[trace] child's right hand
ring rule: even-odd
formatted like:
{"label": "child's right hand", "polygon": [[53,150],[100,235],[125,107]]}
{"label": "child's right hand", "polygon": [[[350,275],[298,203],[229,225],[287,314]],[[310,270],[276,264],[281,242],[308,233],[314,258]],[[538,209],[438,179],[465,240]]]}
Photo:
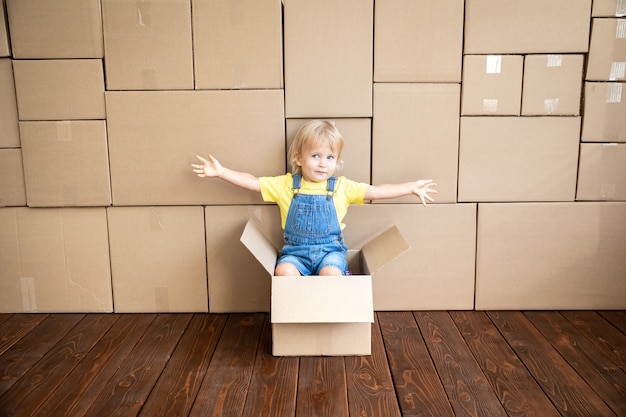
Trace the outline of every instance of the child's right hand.
{"label": "child's right hand", "polygon": [[218,177],[222,174],[224,169],[217,159],[216,159],[211,155],[206,159],[196,154],[197,159],[202,163],[200,164],[191,164],[194,173],[203,178],[208,177]]}

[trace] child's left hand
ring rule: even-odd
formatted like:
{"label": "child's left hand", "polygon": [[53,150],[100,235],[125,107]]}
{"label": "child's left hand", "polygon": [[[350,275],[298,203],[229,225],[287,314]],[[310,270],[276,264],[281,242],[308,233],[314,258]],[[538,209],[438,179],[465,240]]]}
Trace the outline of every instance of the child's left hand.
{"label": "child's left hand", "polygon": [[437,184],[430,179],[428,180],[419,180],[413,183],[412,193],[418,196],[423,205],[426,207],[427,201],[434,202],[434,199],[428,193],[435,194],[439,192],[436,190]]}

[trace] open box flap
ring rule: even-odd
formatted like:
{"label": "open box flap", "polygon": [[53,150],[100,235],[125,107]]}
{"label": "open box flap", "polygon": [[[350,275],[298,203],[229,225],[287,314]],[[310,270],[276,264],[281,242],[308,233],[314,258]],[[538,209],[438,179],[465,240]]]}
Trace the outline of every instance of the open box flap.
{"label": "open box flap", "polygon": [[248,221],[242,234],[240,240],[258,261],[266,270],[271,277],[274,272],[277,256],[277,250],[252,219]]}
{"label": "open box flap", "polygon": [[271,317],[272,323],[340,323],[373,322],[373,300],[371,280],[371,276],[318,276],[296,277],[274,276],[272,280],[272,294]]}
{"label": "open box flap", "polygon": [[397,257],[410,248],[410,247],[400,232],[398,228],[394,225],[378,236],[369,241],[361,250],[364,267],[367,273],[372,274],[381,268],[386,264]]}

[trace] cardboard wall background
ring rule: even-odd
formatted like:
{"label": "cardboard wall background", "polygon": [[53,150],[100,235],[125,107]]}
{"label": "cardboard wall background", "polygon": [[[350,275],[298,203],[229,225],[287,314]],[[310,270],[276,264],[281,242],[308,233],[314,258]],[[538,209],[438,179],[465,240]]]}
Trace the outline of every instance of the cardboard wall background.
{"label": "cardboard wall background", "polygon": [[[221,0],[153,0],[136,3],[110,0],[2,0],[0,10],[0,213],[0,293],[13,295],[0,305],[0,311],[266,311],[269,307],[269,281],[240,245],[239,236],[249,216],[262,219],[269,235],[280,244],[276,211],[257,196],[216,181],[196,179],[189,168],[196,154],[215,153],[224,165],[258,175],[278,175],[286,170],[285,152],[297,126],[309,118],[333,119],[347,137],[344,174],[360,181],[379,183],[431,177],[440,184],[436,206],[424,209],[410,197],[352,208],[347,219],[346,240],[357,249],[380,229],[396,223],[411,242],[411,249],[383,270],[373,283],[376,310],[504,308],[626,308],[626,257],[614,255],[626,252],[626,19],[621,0],[519,0],[503,3],[498,0],[318,0],[258,0],[250,3]],[[527,280],[506,268],[514,264],[542,265],[558,247],[560,269],[535,267]],[[572,286],[565,271],[581,262],[576,242],[585,240],[589,255],[583,276]],[[96,228],[97,253],[85,253],[84,236]],[[145,223],[129,220],[120,227],[119,216],[127,211]],[[541,298],[542,289],[565,287],[569,290]],[[556,218],[569,220],[561,227],[545,228]],[[181,253],[194,254],[183,263],[194,273],[183,272]],[[160,244],[135,256],[131,255],[151,242]],[[541,234],[521,232],[541,227]]]}

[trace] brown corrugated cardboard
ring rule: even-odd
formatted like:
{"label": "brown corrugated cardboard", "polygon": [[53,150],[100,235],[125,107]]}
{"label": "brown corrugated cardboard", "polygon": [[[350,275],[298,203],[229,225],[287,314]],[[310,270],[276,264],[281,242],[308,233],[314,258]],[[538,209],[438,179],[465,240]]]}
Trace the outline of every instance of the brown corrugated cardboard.
{"label": "brown corrugated cardboard", "polygon": [[5,12],[4,5],[4,1],[0,1],[0,57],[6,57],[11,56],[11,50],[9,40],[8,30]]}
{"label": "brown corrugated cardboard", "polygon": [[2,58],[0,61],[0,90],[2,93],[0,96],[0,148],[19,147],[20,143],[18,123],[18,114],[12,63],[12,59]]}
{"label": "brown corrugated cardboard", "polygon": [[463,74],[461,115],[519,115],[520,113],[524,59],[522,55],[466,55],[463,59]]}
{"label": "brown corrugated cardboard", "polygon": [[587,142],[626,142],[626,109],[626,94],[625,83],[612,82],[608,83],[604,82],[585,82],[585,88],[584,113],[582,133],[582,141]]}
{"label": "brown corrugated cardboard", "polygon": [[373,17],[373,0],[347,0],[339,2],[332,0],[321,0],[313,2],[306,0],[290,0],[284,4],[285,107],[286,117],[293,118],[339,117],[370,117],[372,113]]}
{"label": "brown corrugated cardboard", "polygon": [[162,0],[136,1],[102,0],[107,90],[144,90],[193,89],[193,81],[191,11],[190,0]]}
{"label": "brown corrugated cardboard", "polygon": [[537,309],[565,310],[592,309],[622,309],[626,308],[626,233],[626,203],[587,203],[578,202],[574,203],[479,204],[476,291],[476,308],[483,310],[507,309],[512,310]]}
{"label": "brown corrugated cardboard", "polygon": [[9,21],[11,40],[14,58],[25,59],[58,58],[103,58],[103,44],[100,5],[99,0],[7,0],[7,9]]}
{"label": "brown corrugated cardboard", "polygon": [[105,121],[20,122],[20,129],[28,205],[32,207],[82,206],[107,206],[111,204],[111,195]]}
{"label": "brown corrugated cardboard", "polygon": [[247,204],[262,203],[261,195],[234,186],[218,179],[199,178],[191,171],[191,164],[197,161],[195,155],[213,154],[223,165],[233,169],[247,171],[258,176],[283,174],[285,169],[285,156],[283,90],[235,90],[229,91],[106,92],[108,133],[113,201],[113,205],[183,205],[206,204]]}
{"label": "brown corrugated cardboard", "polygon": [[[363,272],[368,275],[357,274],[346,277],[277,277],[273,275],[278,252],[272,242],[266,238],[254,219],[247,223],[240,240],[256,258],[272,278],[271,313],[273,332],[273,354],[277,356],[331,355],[369,355],[371,351],[371,339],[370,334],[373,315],[371,276],[380,268],[408,249],[408,245],[398,230],[393,226],[364,245],[361,251]],[[380,250],[368,249],[368,245],[375,245]],[[373,261],[368,259],[368,255],[375,254]],[[383,238],[384,242],[376,241]]]}
{"label": "brown corrugated cardboard", "polygon": [[0,149],[0,207],[22,206],[26,205],[26,199],[21,149]]}
{"label": "brown corrugated cardboard", "polygon": [[580,201],[622,200],[626,200],[626,144],[608,143],[582,143],[581,146],[576,199]]}
{"label": "brown corrugated cardboard", "polygon": [[374,63],[374,81],[381,82],[461,82],[461,74],[463,35],[464,1],[459,0],[440,2],[435,1],[395,0],[377,0],[375,4]]}
{"label": "brown corrugated cardboard", "polygon": [[584,55],[572,55],[552,54],[550,55],[529,55],[525,57],[522,100],[522,115],[580,115]]}
{"label": "brown corrugated cardboard", "polygon": [[626,19],[600,18],[594,18],[592,21],[592,29],[586,75],[586,80],[595,81],[615,81],[626,80]]}
{"label": "brown corrugated cardboard", "polygon": [[[336,173],[337,176],[344,176],[352,180],[361,182],[370,183],[371,179],[371,169],[370,165],[371,157],[371,128],[372,122],[370,118],[353,119],[347,118],[343,119],[327,119],[334,123],[344,138],[345,145],[341,158],[343,162],[340,166]],[[286,130],[287,148],[290,146],[298,130],[304,123],[311,119],[286,119]]]}
{"label": "brown corrugated cardboard", "polygon": [[609,17],[613,16],[620,17],[626,16],[626,0],[594,0],[592,10],[592,17]]}
{"label": "brown corrugated cardboard", "polygon": [[[374,86],[374,110],[372,148],[372,180],[373,184],[396,183],[422,179],[433,179],[438,185],[437,203],[456,202],[460,88],[459,84],[378,83]],[[419,199],[413,196],[385,201],[394,203],[401,202],[419,203]]]}
{"label": "brown corrugated cardboard", "polygon": [[112,280],[115,312],[207,312],[208,308],[204,232],[204,217],[202,207],[112,207],[107,209],[110,238]]}
{"label": "brown corrugated cardboard", "polygon": [[591,9],[591,0],[555,0],[548,2],[541,0],[468,0],[466,4],[465,21],[465,36],[464,53],[470,54],[493,53],[551,53],[586,52],[588,48],[589,34],[589,24]]}
{"label": "brown corrugated cardboard", "polygon": [[106,212],[104,208],[66,208],[60,209],[2,208],[0,212],[0,239],[4,248],[0,253],[0,311],[5,313],[113,312]]}
{"label": "brown corrugated cardboard", "polygon": [[371,238],[388,229],[390,225],[396,225],[411,248],[373,275],[373,287],[374,309],[378,311],[443,310],[465,310],[473,308],[474,298],[476,219],[476,204],[436,204],[425,207],[414,204],[367,204],[362,206],[352,206],[345,218],[346,227],[344,233],[347,246],[353,248],[362,248]]}
{"label": "brown corrugated cardboard", "polygon": [[252,2],[236,2],[224,0],[192,0],[193,16],[193,33],[195,80],[196,89],[234,89],[283,88],[282,41],[282,6],[280,0],[259,0]]}
{"label": "brown corrugated cardboard", "polygon": [[13,64],[18,106],[19,120],[64,120],[87,119],[105,119],[104,90],[104,77],[101,59],[77,59],[75,60],[14,60]]}
{"label": "brown corrugated cardboard", "polygon": [[458,199],[465,202],[486,201],[500,202],[509,201],[573,201],[575,196],[579,145],[580,117],[462,117],[460,133],[459,177]]}

